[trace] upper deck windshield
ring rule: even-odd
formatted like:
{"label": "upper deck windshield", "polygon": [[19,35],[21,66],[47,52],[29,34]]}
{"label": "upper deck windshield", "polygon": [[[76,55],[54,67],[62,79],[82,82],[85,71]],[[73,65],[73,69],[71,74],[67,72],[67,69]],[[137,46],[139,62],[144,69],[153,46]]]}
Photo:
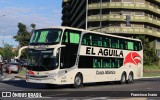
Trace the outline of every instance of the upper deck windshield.
{"label": "upper deck windshield", "polygon": [[34,33],[33,33],[30,41],[30,45],[34,45],[41,44],[49,45],[58,44],[60,42],[62,31],[62,29],[41,29],[39,30],[35,30]]}

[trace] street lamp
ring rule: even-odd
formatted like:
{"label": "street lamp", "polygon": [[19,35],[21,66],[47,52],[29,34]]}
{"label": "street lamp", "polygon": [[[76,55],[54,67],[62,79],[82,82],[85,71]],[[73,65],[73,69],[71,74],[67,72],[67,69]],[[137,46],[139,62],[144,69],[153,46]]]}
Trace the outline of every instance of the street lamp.
{"label": "street lamp", "polygon": [[100,0],[100,31],[102,34],[102,0]]}
{"label": "street lamp", "polygon": [[126,15],[126,20],[125,18],[126,22],[126,26],[130,26],[130,22],[131,18],[130,15]]}
{"label": "street lamp", "polygon": [[86,29],[87,31],[88,22],[87,24],[88,20],[88,0],[86,0]]}
{"label": "street lamp", "polygon": [[2,44],[4,48],[4,30],[2,30]]}
{"label": "street lamp", "polygon": [[[2,45],[4,48],[4,30],[0,31],[2,32]],[[3,14],[3,15],[0,16],[2,17],[7,16]]]}

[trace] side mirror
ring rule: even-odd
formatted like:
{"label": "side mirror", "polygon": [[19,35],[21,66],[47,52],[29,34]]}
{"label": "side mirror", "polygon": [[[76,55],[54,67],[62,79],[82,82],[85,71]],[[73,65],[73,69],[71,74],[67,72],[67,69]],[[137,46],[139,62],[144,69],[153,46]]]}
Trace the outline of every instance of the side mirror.
{"label": "side mirror", "polygon": [[60,65],[63,69],[63,63],[62,63]]}

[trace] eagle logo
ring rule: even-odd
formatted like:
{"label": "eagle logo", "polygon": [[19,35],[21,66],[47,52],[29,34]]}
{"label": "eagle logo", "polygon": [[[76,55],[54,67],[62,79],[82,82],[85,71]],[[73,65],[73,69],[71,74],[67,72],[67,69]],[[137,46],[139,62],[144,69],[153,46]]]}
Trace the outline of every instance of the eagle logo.
{"label": "eagle logo", "polygon": [[142,58],[141,57],[138,53],[134,52],[130,52],[125,58],[124,61],[124,65],[128,63],[131,63],[137,65],[140,63],[141,63]]}
{"label": "eagle logo", "polygon": [[30,70],[29,69],[28,74],[33,75],[34,75],[34,72]]}

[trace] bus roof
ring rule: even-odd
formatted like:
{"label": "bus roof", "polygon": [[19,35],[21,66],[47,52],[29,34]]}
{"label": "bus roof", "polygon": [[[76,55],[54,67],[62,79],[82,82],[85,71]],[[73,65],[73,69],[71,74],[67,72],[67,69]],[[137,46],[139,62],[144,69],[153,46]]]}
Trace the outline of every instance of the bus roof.
{"label": "bus roof", "polygon": [[49,29],[56,28],[60,28],[64,30],[65,29],[69,29],[73,30],[82,31],[87,33],[91,32],[92,33],[103,35],[113,36],[114,37],[127,39],[139,41],[142,41],[140,39],[136,39],[128,37],[120,36],[107,33],[103,33],[94,31],[87,30],[76,28],[66,26],[62,26],[54,27],[50,26],[52,27],[48,27],[38,28],[35,30],[44,29]]}

